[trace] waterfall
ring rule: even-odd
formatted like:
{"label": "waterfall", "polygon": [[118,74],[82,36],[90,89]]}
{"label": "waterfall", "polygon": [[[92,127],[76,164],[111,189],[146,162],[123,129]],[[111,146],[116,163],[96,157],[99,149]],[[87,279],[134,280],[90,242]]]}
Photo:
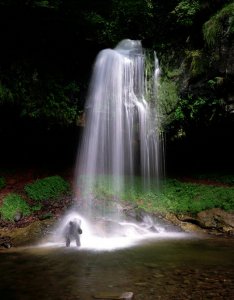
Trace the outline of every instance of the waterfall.
{"label": "waterfall", "polygon": [[144,186],[150,185],[152,181],[158,178],[160,171],[160,150],[158,129],[159,127],[156,109],[157,90],[159,73],[158,59],[155,54],[153,72],[146,71],[146,57],[140,41],[128,40],[121,41],[114,49],[106,49],[101,51],[98,55],[94,66],[85,108],[85,125],[77,161],[77,167],[76,174],[77,182],[76,184],[79,190],[79,195],[86,203],[83,208],[92,206],[94,189],[97,182],[102,176],[106,176],[110,185],[117,199],[118,198],[127,179],[129,184],[133,183],[135,176],[141,176]]}
{"label": "waterfall", "polygon": [[[82,248],[98,250],[112,250],[137,244],[143,239],[169,236],[161,221],[143,213],[136,221],[136,215],[125,213],[129,208],[122,205],[119,200],[124,198],[131,199],[132,194],[139,186],[139,179],[141,179],[140,187],[147,191],[156,185],[162,168],[161,164],[160,129],[157,99],[158,81],[160,72],[156,54],[148,60],[149,54],[143,49],[140,41],[124,40],[119,43],[115,49],[105,49],[99,53],[94,66],[85,108],[85,125],[77,159],[74,189],[76,204],[70,209],[59,223],[52,239],[64,246],[65,240],[64,234],[72,220],[78,220],[83,233],[80,238]],[[73,236],[72,246],[76,246]]]}

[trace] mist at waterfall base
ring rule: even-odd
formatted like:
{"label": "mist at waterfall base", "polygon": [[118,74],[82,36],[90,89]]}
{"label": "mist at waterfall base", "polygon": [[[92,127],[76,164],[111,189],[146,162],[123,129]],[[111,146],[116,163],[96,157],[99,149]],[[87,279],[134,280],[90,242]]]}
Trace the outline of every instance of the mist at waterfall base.
{"label": "mist at waterfall base", "polygon": [[78,155],[76,172],[75,195],[77,204],[71,212],[67,214],[57,231],[57,235],[61,236],[67,222],[75,217],[81,219],[81,225],[83,232],[81,239],[81,248],[112,249],[133,245],[143,239],[162,236],[172,236],[159,226],[149,217],[145,217],[138,223],[133,219],[126,218],[119,202],[127,184],[128,188],[133,189],[136,180],[141,181],[142,188],[147,189],[158,184],[158,180],[163,168],[159,129],[159,123],[157,111],[157,91],[159,72],[158,61],[155,54],[151,63],[147,65],[145,52],[142,47],[140,41],[124,40],[119,43],[115,49],[106,49],[100,52],[94,65],[88,96],[86,101],[85,124],[83,136]]}

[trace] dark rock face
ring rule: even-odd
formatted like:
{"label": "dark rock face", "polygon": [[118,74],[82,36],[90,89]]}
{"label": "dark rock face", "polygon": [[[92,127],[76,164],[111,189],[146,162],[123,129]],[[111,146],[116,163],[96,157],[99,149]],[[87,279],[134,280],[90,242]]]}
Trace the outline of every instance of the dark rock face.
{"label": "dark rock face", "polygon": [[220,59],[217,65],[218,70],[220,73],[233,76],[234,74],[234,43],[232,38],[232,40],[224,39],[219,49],[219,53]]}

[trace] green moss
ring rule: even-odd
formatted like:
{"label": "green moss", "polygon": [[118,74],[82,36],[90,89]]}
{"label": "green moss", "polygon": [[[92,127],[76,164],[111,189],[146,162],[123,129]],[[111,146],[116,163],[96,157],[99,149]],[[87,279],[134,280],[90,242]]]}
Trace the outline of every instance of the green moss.
{"label": "green moss", "polygon": [[192,77],[195,77],[201,75],[205,70],[206,61],[203,54],[201,50],[193,50],[189,51],[186,51],[186,59],[189,65],[189,67]]}
{"label": "green moss", "polygon": [[31,199],[40,201],[43,200],[50,199],[54,199],[68,192],[69,190],[69,184],[64,179],[59,176],[50,176],[52,177],[48,177],[41,179],[37,180],[31,184],[27,184],[24,189],[27,194]]}
{"label": "green moss", "polygon": [[24,216],[26,216],[30,214],[30,208],[26,201],[19,195],[14,193],[10,193],[12,194],[9,194],[4,198],[2,206],[0,208],[1,217],[5,220],[10,220],[11,222],[16,214],[16,213],[20,213]]}
{"label": "green moss", "polygon": [[[137,203],[138,206],[148,211],[169,212],[185,212],[196,213],[203,210],[217,207],[229,211],[234,210],[234,187],[223,187],[189,183],[181,182],[174,179],[169,179],[161,183],[161,187],[159,188],[154,185],[152,185],[146,189],[143,188],[140,178],[135,178],[133,185],[126,179],[122,194],[118,195],[120,199]],[[95,194],[97,198],[110,199],[114,198],[114,192],[108,182],[103,178],[96,187]]]}
{"label": "green moss", "polygon": [[180,99],[178,93],[178,88],[176,82],[172,80],[165,77],[160,80],[160,83],[158,91],[158,98],[159,108],[158,106],[159,113],[161,117],[162,123],[162,127],[164,127],[171,123],[175,118],[174,113]]}
{"label": "green moss", "polygon": [[233,34],[234,30],[234,3],[230,3],[225,6],[207,21],[203,26],[203,33],[204,39],[208,46],[215,46],[218,42],[222,36],[226,35],[227,36]]}

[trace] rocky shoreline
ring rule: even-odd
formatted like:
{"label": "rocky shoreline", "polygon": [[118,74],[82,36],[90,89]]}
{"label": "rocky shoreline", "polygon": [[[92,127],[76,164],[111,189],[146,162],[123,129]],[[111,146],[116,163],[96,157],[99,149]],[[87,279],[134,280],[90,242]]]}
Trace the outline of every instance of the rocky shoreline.
{"label": "rocky shoreline", "polygon": [[[147,212],[137,206],[130,203],[123,202],[121,205],[121,209],[127,219],[141,223],[145,221],[146,218],[150,218],[153,222],[153,224],[161,226],[167,231],[181,231],[189,233],[194,233],[217,236],[228,238],[234,238],[234,212],[227,212],[219,208],[215,208],[199,212],[198,214],[183,214],[167,213]],[[41,214],[27,222],[24,220],[9,224],[0,223],[0,249],[8,249],[12,247],[29,246],[37,243],[53,231],[53,227],[63,215],[66,209],[64,208],[55,214],[43,219]],[[152,226],[152,231],[157,232],[156,226]],[[68,199],[66,199],[66,204],[68,204]]]}
{"label": "rocky shoreline", "polygon": [[170,229],[172,225],[179,230],[186,232],[191,232],[209,234],[219,236],[230,237],[234,237],[234,212],[227,212],[219,208],[214,208],[202,211],[196,214],[192,214],[188,213],[184,214],[180,213],[158,213],[156,212],[150,213],[138,208],[137,206],[133,207],[129,206],[124,209],[126,214],[126,215],[134,217],[135,219],[139,221],[143,220],[144,216],[147,215],[151,216],[155,222],[160,221],[167,227]]}

